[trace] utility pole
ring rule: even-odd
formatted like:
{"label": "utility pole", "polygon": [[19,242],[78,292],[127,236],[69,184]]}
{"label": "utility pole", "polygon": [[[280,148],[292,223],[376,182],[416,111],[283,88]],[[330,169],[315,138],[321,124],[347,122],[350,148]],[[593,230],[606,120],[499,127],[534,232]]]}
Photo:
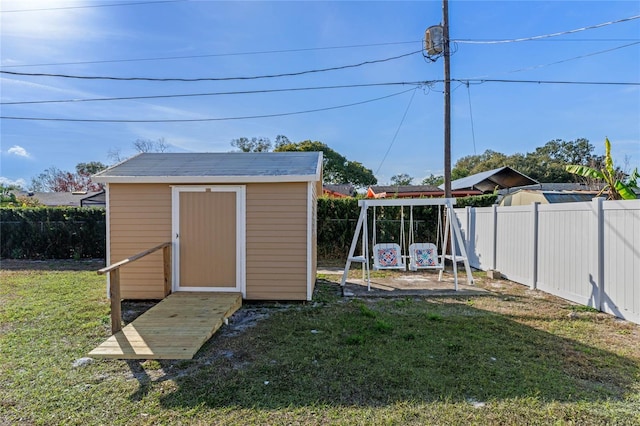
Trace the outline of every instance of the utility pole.
{"label": "utility pole", "polygon": [[450,55],[449,32],[448,5],[448,0],[443,0],[442,8],[443,14],[443,48],[444,70],[444,186],[445,198],[452,198],[451,183],[451,117],[450,94]]}

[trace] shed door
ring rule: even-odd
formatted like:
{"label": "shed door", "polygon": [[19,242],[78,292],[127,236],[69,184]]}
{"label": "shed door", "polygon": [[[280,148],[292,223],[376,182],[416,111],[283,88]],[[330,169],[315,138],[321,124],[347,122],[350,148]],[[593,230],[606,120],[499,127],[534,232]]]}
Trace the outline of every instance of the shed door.
{"label": "shed door", "polygon": [[174,187],[174,279],[176,291],[235,291],[244,293],[244,234],[244,186],[213,186],[207,187]]}

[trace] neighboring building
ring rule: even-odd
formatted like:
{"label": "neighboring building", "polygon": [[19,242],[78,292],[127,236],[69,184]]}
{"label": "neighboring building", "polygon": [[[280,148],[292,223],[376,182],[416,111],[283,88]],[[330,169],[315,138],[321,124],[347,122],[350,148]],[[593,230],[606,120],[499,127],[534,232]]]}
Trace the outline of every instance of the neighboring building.
{"label": "neighboring building", "polygon": [[[219,292],[239,292],[245,299],[262,300],[311,300],[316,278],[317,226],[317,197],[322,191],[322,152],[237,153],[143,153],[94,175],[92,181],[106,184],[107,208],[107,264],[114,263],[165,242],[172,242],[172,291]],[[158,253],[148,256],[122,268],[120,275],[122,297],[128,299],[157,299],[166,297],[162,255]]]}
{"label": "neighboring building", "polygon": [[324,184],[323,187],[323,196],[334,198],[348,198],[356,196],[356,190],[352,184]]}
{"label": "neighboring building", "polygon": [[507,195],[507,194],[522,190],[554,191],[600,191],[604,186],[604,184],[596,183],[589,185],[582,183],[575,182],[573,183],[539,183],[503,189],[498,191],[499,195]]}
{"label": "neighboring building", "polygon": [[14,194],[18,197],[26,197],[35,199],[44,206],[51,207],[61,207],[65,206],[70,207],[105,207],[105,197],[104,190],[97,192],[80,191],[72,192],[17,192]]}
{"label": "neighboring building", "polygon": [[[469,195],[492,193],[496,190],[523,186],[526,185],[538,184],[538,182],[512,168],[507,166],[483,172],[452,181],[451,186],[452,192],[469,191]],[[443,184],[439,188],[444,189]],[[475,191],[475,194],[471,193]]]}
{"label": "neighboring building", "polygon": [[436,186],[428,185],[401,185],[399,186],[370,186],[367,190],[367,198],[408,198],[431,197],[440,197],[443,195],[443,191]]}
{"label": "neighboring building", "polygon": [[[444,196],[444,190],[432,185],[403,185],[399,186],[370,186],[367,191],[366,198],[416,198],[427,197],[431,198]],[[456,191],[452,191],[452,197],[463,197],[471,195],[481,195],[482,193],[476,190],[460,190]]]}
{"label": "neighboring building", "polygon": [[600,190],[603,188],[603,184],[597,183],[590,185],[579,183],[539,183],[536,184],[504,189],[499,191],[499,204],[502,206],[507,206],[528,205],[537,202],[544,204],[562,203],[571,202],[590,201],[599,194]]}
{"label": "neighboring building", "polygon": [[104,190],[94,193],[91,195],[87,195],[85,198],[81,199],[81,207],[97,207],[106,208],[106,195]]}
{"label": "neighboring building", "polygon": [[564,203],[590,201],[597,196],[598,191],[553,191],[531,190],[521,190],[505,195],[500,202],[500,206],[516,206],[529,205],[535,202],[542,204]]}

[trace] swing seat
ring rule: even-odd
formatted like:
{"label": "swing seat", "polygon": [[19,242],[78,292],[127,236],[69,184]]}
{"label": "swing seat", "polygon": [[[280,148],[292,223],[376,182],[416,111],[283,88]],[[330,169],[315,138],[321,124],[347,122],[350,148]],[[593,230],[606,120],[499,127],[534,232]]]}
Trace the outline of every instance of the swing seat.
{"label": "swing seat", "polygon": [[437,246],[432,243],[414,243],[409,245],[409,254],[410,262],[409,269],[412,271],[416,271],[419,269],[443,269],[444,265],[441,260],[441,256],[438,256]]}
{"label": "swing seat", "polygon": [[400,245],[393,243],[380,243],[373,246],[374,265],[373,266],[375,270],[388,269],[397,269],[406,270],[406,265],[403,258]]}

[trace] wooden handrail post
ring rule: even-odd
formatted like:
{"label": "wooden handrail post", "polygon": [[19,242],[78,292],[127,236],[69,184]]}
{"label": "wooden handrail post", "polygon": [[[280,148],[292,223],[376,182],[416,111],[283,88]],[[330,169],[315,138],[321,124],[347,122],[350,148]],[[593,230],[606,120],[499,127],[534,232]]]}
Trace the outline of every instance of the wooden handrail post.
{"label": "wooden handrail post", "polygon": [[109,272],[110,276],[110,291],[111,313],[111,330],[112,334],[114,334],[121,330],[121,306],[120,283],[120,277],[119,268],[115,268]]}
{"label": "wooden handrail post", "polygon": [[171,269],[171,242],[166,242],[139,253],[116,263],[110,265],[97,271],[98,275],[103,275],[109,273],[110,281],[111,319],[111,324],[112,334],[116,333],[122,329],[121,308],[120,277],[119,268],[135,261],[152,253],[161,249],[163,250],[164,293],[166,297],[171,291],[172,286]]}
{"label": "wooden handrail post", "polygon": [[164,290],[165,296],[169,295],[172,290],[172,281],[171,258],[171,245],[163,246],[163,260],[164,282]]}

